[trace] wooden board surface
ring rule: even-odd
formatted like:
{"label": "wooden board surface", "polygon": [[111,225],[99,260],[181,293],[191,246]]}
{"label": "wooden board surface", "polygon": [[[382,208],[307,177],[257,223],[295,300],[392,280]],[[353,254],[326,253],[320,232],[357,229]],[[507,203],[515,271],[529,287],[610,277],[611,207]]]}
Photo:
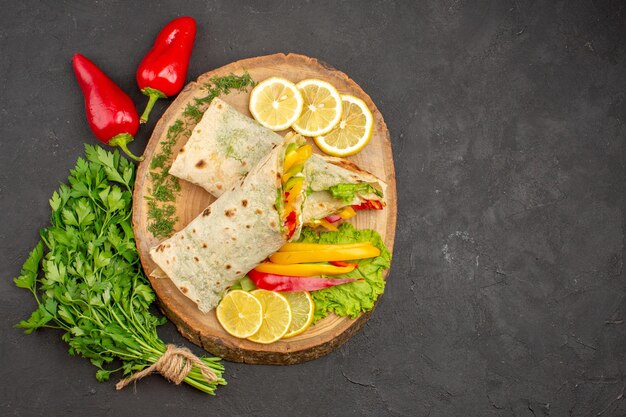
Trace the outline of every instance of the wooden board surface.
{"label": "wooden board surface", "polygon": [[[176,326],[183,336],[213,354],[231,361],[262,364],[292,364],[314,359],[331,351],[345,342],[363,326],[372,312],[351,319],[332,315],[320,321],[299,336],[268,345],[264,345],[232,337],[223,330],[216,319],[214,310],[208,313],[201,313],[194,303],[183,295],[168,278],[154,278],[150,273],[157,267],[149,255],[149,249],[161,241],[148,232],[147,205],[146,196],[150,195],[151,185],[149,166],[152,157],[159,153],[169,126],[182,117],[185,107],[196,98],[206,94],[202,87],[211,77],[232,74],[240,75],[247,71],[257,83],[271,76],[280,76],[295,82],[308,78],[318,78],[330,82],[343,94],[351,94],[364,100],[372,111],[375,122],[373,137],[364,150],[348,159],[387,182],[387,206],[384,210],[360,212],[352,221],[358,229],[372,228],[380,233],[389,250],[393,251],[397,210],[395,174],[389,133],[382,116],[370,98],[356,83],[343,73],[317,60],[305,56],[293,54],[277,54],[241,60],[204,74],[185,88],[173,102],[156,126],[144,153],[146,160],[139,165],[133,199],[133,225],[142,265],[157,295],[161,309]],[[214,201],[213,197],[201,188],[181,180],[181,190],[176,199],[176,207],[178,219],[175,230],[180,230]],[[250,116],[248,109],[249,92],[235,92],[220,97],[244,114]],[[188,137],[180,137],[173,149],[172,159],[187,141]]]}

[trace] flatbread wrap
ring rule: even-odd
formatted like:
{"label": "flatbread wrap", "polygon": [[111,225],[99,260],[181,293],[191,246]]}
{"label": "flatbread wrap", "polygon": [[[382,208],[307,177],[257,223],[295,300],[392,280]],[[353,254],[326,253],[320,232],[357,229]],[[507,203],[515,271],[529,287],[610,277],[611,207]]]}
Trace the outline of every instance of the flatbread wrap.
{"label": "flatbread wrap", "polygon": [[[222,100],[216,98],[210,105],[171,167],[170,174],[198,185],[217,197],[241,180],[256,163],[275,146],[283,142],[283,137],[262,126],[252,119],[242,114]],[[337,212],[349,205],[358,205],[368,201],[380,202],[381,208],[384,204],[385,183],[374,175],[359,168],[354,164],[344,159],[317,155],[313,155],[304,166],[306,173],[309,191],[304,210],[304,222],[308,224]]]}
{"label": "flatbread wrap", "polygon": [[305,174],[309,187],[309,195],[304,205],[303,224],[314,224],[316,220],[322,219],[329,215],[340,211],[347,206],[357,206],[369,201],[380,201],[384,206],[384,197],[387,184],[369,172],[362,170],[353,163],[345,159],[318,155],[312,155],[305,164]]}
{"label": "flatbread wrap", "polygon": [[286,160],[302,163],[311,153],[311,147],[300,136],[293,136],[278,145],[261,159],[244,178],[224,193],[183,229],[150,250],[151,258],[173,282],[182,293],[196,303],[201,311],[208,312],[217,305],[226,289],[287,242],[298,238],[302,225],[302,208],[306,192],[303,172],[287,181],[283,181]]}
{"label": "flatbread wrap", "polygon": [[219,98],[215,98],[205,112],[199,123],[194,127],[191,137],[181,150],[170,168],[169,173],[175,176],[200,186],[216,197],[220,195],[237,183],[266,155],[276,146],[283,142],[283,138],[279,135],[261,125],[254,120],[243,115]]}

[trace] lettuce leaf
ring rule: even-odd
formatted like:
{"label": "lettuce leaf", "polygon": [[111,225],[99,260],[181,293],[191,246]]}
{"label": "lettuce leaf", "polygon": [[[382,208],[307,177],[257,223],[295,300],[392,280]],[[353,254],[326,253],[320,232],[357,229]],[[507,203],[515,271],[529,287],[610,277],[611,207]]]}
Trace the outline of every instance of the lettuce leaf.
{"label": "lettuce leaf", "polygon": [[378,190],[371,185],[367,183],[359,183],[357,184],[338,184],[331,186],[328,190],[331,194],[333,198],[341,200],[348,203],[353,201],[356,195],[359,194],[363,195],[370,194],[375,194],[382,198],[382,192]]}
{"label": "lettuce leaf", "polygon": [[257,288],[256,286],[250,278],[246,275],[240,279],[232,285],[229,289],[229,291],[236,290],[251,291]]}
{"label": "lettuce leaf", "polygon": [[391,254],[385,246],[380,236],[376,231],[368,229],[358,230],[351,224],[345,223],[339,226],[339,230],[335,232],[330,231],[317,233],[309,228],[303,229],[299,242],[327,244],[352,243],[369,241],[381,251],[380,255],[374,258],[352,261],[360,265],[355,270],[347,274],[335,276],[350,278],[365,278],[363,280],[336,286],[310,293],[315,301],[314,323],[325,317],[331,312],[340,316],[357,317],[360,313],[372,310],[379,295],[384,292],[385,282],[383,275],[384,270],[390,268]]}

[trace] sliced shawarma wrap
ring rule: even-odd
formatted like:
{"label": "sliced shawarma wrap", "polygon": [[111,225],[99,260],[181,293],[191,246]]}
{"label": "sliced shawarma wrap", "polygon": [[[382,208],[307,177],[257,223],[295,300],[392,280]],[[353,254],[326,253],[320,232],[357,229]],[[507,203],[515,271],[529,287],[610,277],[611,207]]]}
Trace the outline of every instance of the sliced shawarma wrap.
{"label": "sliced shawarma wrap", "polygon": [[153,260],[174,283],[182,293],[196,303],[201,311],[207,312],[216,306],[227,288],[287,242],[298,238],[302,225],[302,207],[306,191],[303,172],[291,180],[289,190],[282,180],[285,164],[285,153],[289,150],[306,148],[310,156],[310,146],[300,137],[292,137],[274,148],[253,168],[245,178],[226,192],[183,229],[151,249],[150,253]]}
{"label": "sliced shawarma wrap", "polygon": [[277,145],[283,142],[283,137],[262,126],[254,120],[243,115],[219,98],[215,98],[205,112],[200,122],[195,126],[187,143],[180,152],[170,168],[169,173],[177,177],[198,185],[217,197],[237,183],[266,155]]}
{"label": "sliced shawarma wrap", "polygon": [[[254,120],[242,114],[222,100],[214,99],[181,152],[177,157],[170,170],[170,174],[198,185],[217,197],[241,180],[272,148],[284,140],[281,136],[259,124]],[[359,204],[369,200],[384,203],[385,183],[374,175],[359,168],[354,164],[344,159],[317,155],[313,155],[305,164],[309,188],[312,192],[305,203],[305,224],[315,219],[320,219],[337,212],[348,205]]]}
{"label": "sliced shawarma wrap", "polygon": [[340,211],[347,206],[359,205],[367,201],[380,201],[384,206],[384,197],[387,184],[372,174],[359,168],[353,163],[341,158],[316,155],[312,155],[305,165],[305,175],[309,184],[310,194],[305,202],[303,223],[310,224],[329,215]]}

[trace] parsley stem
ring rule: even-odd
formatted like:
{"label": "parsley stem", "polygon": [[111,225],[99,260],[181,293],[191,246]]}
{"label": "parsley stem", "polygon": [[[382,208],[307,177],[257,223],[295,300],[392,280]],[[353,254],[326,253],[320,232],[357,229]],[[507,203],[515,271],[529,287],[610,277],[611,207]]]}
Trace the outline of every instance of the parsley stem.
{"label": "parsley stem", "polygon": [[184,378],[184,382],[193,387],[208,394],[213,395],[214,395],[214,387],[206,384],[206,382],[202,383],[193,379],[189,377]]}
{"label": "parsley stem", "polygon": [[[136,330],[140,327],[134,326],[130,329],[121,321],[112,309],[110,312],[112,316],[115,320],[123,329],[132,334],[137,343],[143,346],[146,350],[158,353],[158,350],[156,350],[151,346],[147,344],[143,341],[141,337],[138,337]],[[122,314],[126,315],[125,310],[121,310]],[[129,320],[129,323],[133,323],[133,322]]]}

